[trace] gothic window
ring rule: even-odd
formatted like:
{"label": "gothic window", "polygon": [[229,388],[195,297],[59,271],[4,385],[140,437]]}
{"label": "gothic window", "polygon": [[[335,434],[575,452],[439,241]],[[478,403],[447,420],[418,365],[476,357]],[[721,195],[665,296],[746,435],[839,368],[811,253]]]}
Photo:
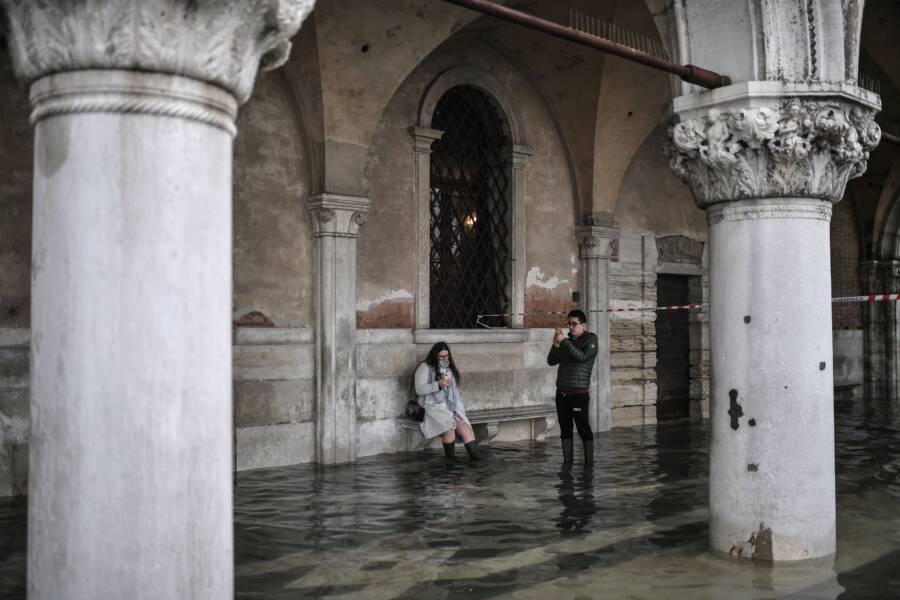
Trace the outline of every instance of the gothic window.
{"label": "gothic window", "polygon": [[[509,311],[510,243],[509,218],[509,167],[503,157],[503,148],[509,144],[499,112],[486,94],[472,87],[456,86],[447,91],[436,104],[431,127],[445,133],[433,144],[430,168],[430,327],[435,328],[474,328],[479,315],[502,315]],[[491,326],[507,326],[507,317],[483,317],[482,322]]]}

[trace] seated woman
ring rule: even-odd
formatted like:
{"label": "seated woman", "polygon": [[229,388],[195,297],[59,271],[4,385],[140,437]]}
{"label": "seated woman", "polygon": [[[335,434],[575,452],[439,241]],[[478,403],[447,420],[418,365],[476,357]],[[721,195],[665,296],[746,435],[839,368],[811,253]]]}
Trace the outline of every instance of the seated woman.
{"label": "seated woman", "polygon": [[471,460],[480,460],[481,456],[477,441],[466,415],[459,389],[459,372],[453,360],[448,345],[444,342],[438,342],[432,347],[424,361],[416,369],[414,378],[415,388],[419,403],[425,407],[424,421],[419,425],[426,440],[441,434],[445,455],[449,459],[454,459],[455,439],[458,435],[464,443]]}

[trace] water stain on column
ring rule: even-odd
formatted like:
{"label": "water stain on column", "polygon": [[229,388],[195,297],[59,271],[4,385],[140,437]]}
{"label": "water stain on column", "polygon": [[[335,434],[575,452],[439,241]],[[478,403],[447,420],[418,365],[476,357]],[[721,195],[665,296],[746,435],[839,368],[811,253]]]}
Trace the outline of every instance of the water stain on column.
{"label": "water stain on column", "polygon": [[37,169],[42,176],[48,178],[55,174],[67,161],[70,147],[70,135],[71,123],[67,118],[56,118],[52,125],[40,124],[36,128],[36,137],[41,143],[37,144],[41,150],[36,157]]}
{"label": "water stain on column", "polygon": [[770,563],[773,562],[773,544],[772,539],[773,537],[771,528],[765,527],[764,523],[760,523],[759,528],[753,537],[752,552],[752,558],[754,561]]}

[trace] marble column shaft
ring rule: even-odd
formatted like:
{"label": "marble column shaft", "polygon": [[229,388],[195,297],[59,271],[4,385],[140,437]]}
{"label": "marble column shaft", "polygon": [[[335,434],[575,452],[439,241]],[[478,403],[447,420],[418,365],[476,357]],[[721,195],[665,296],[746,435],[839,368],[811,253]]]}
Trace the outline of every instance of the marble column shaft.
{"label": "marble column shaft", "polygon": [[613,227],[597,226],[582,226],[576,228],[575,235],[579,242],[582,267],[585,298],[581,304],[588,318],[588,329],[598,336],[598,350],[591,383],[590,423],[593,430],[598,432],[607,431],[612,427],[611,401],[610,334],[609,311],[609,284],[608,277],[611,243],[619,238],[619,230]]}
{"label": "marble column shaft", "polygon": [[[28,597],[34,599],[159,598],[229,599],[233,593],[231,466],[231,210],[232,146],[238,105],[249,97],[260,62],[273,66],[286,59],[290,38],[312,7],[313,1],[134,2],[111,0],[89,11],[79,2],[0,0],[9,20],[10,45],[17,75],[29,84],[35,134],[32,286],[31,415],[28,532]],[[231,52],[216,49],[226,42]]]}
{"label": "marble column shaft", "polygon": [[706,210],[710,231],[711,418],[710,495],[710,542],[713,549],[727,554],[753,538],[751,557],[764,561],[789,561],[827,556],[835,553],[834,443],[829,225],[832,205],[842,197],[847,179],[865,171],[869,151],[878,143],[880,132],[872,117],[880,105],[876,95],[843,83],[809,85],[774,82],[746,82],[714,92],[676,98],[674,105],[680,120],[671,131],[670,166],[691,188],[698,205]]}
{"label": "marble column shaft", "polygon": [[369,199],[335,194],[322,194],[311,198],[308,209],[312,212],[317,243],[316,364],[316,461],[321,464],[334,464],[354,462],[357,454],[356,387],[356,287],[357,241],[359,229],[366,221]]}

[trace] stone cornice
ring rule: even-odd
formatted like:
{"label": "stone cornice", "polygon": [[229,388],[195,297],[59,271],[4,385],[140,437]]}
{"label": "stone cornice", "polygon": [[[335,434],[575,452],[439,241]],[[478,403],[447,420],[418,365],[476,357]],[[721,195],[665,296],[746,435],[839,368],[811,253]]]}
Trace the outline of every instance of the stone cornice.
{"label": "stone cornice", "polygon": [[843,82],[801,82],[763,81],[743,81],[732,85],[707,91],[702,93],[679,96],[672,100],[672,111],[684,118],[694,118],[703,116],[710,108],[716,108],[721,111],[725,109],[770,107],[779,104],[787,97],[801,99],[839,99],[865,106],[879,112],[882,106],[878,95],[863,88]]}
{"label": "stone cornice", "polygon": [[367,222],[370,203],[369,198],[326,193],[312,197],[308,202],[308,209],[313,215],[314,237],[358,237],[359,227]]}
{"label": "stone cornice", "polygon": [[290,51],[290,40],[313,7],[315,0],[113,0],[93,3],[70,0],[0,0],[8,15],[11,52],[16,73],[22,79],[30,82],[46,75],[77,70],[104,69],[137,70],[179,75],[212,83],[229,91],[242,103],[249,98],[258,68],[271,69],[285,63]]}
{"label": "stone cornice", "polygon": [[445,132],[443,131],[417,126],[411,126],[407,130],[413,142],[414,150],[418,153],[431,153],[433,142],[441,139]]}
{"label": "stone cornice", "polygon": [[501,151],[501,155],[510,162],[511,166],[515,169],[524,169],[527,165],[534,153],[531,147],[523,144],[511,144],[504,147]]}
{"label": "stone cornice", "polygon": [[838,202],[842,196],[848,179],[862,174],[866,169],[869,153],[880,141],[880,128],[874,120],[875,107],[843,93],[833,96],[813,96],[795,97],[759,96],[745,97],[742,104],[734,98],[700,112],[693,108],[681,115],[682,120],[671,128],[667,152],[671,168],[692,190],[696,203],[702,208],[717,202],[776,197],[795,197],[818,198]]}

